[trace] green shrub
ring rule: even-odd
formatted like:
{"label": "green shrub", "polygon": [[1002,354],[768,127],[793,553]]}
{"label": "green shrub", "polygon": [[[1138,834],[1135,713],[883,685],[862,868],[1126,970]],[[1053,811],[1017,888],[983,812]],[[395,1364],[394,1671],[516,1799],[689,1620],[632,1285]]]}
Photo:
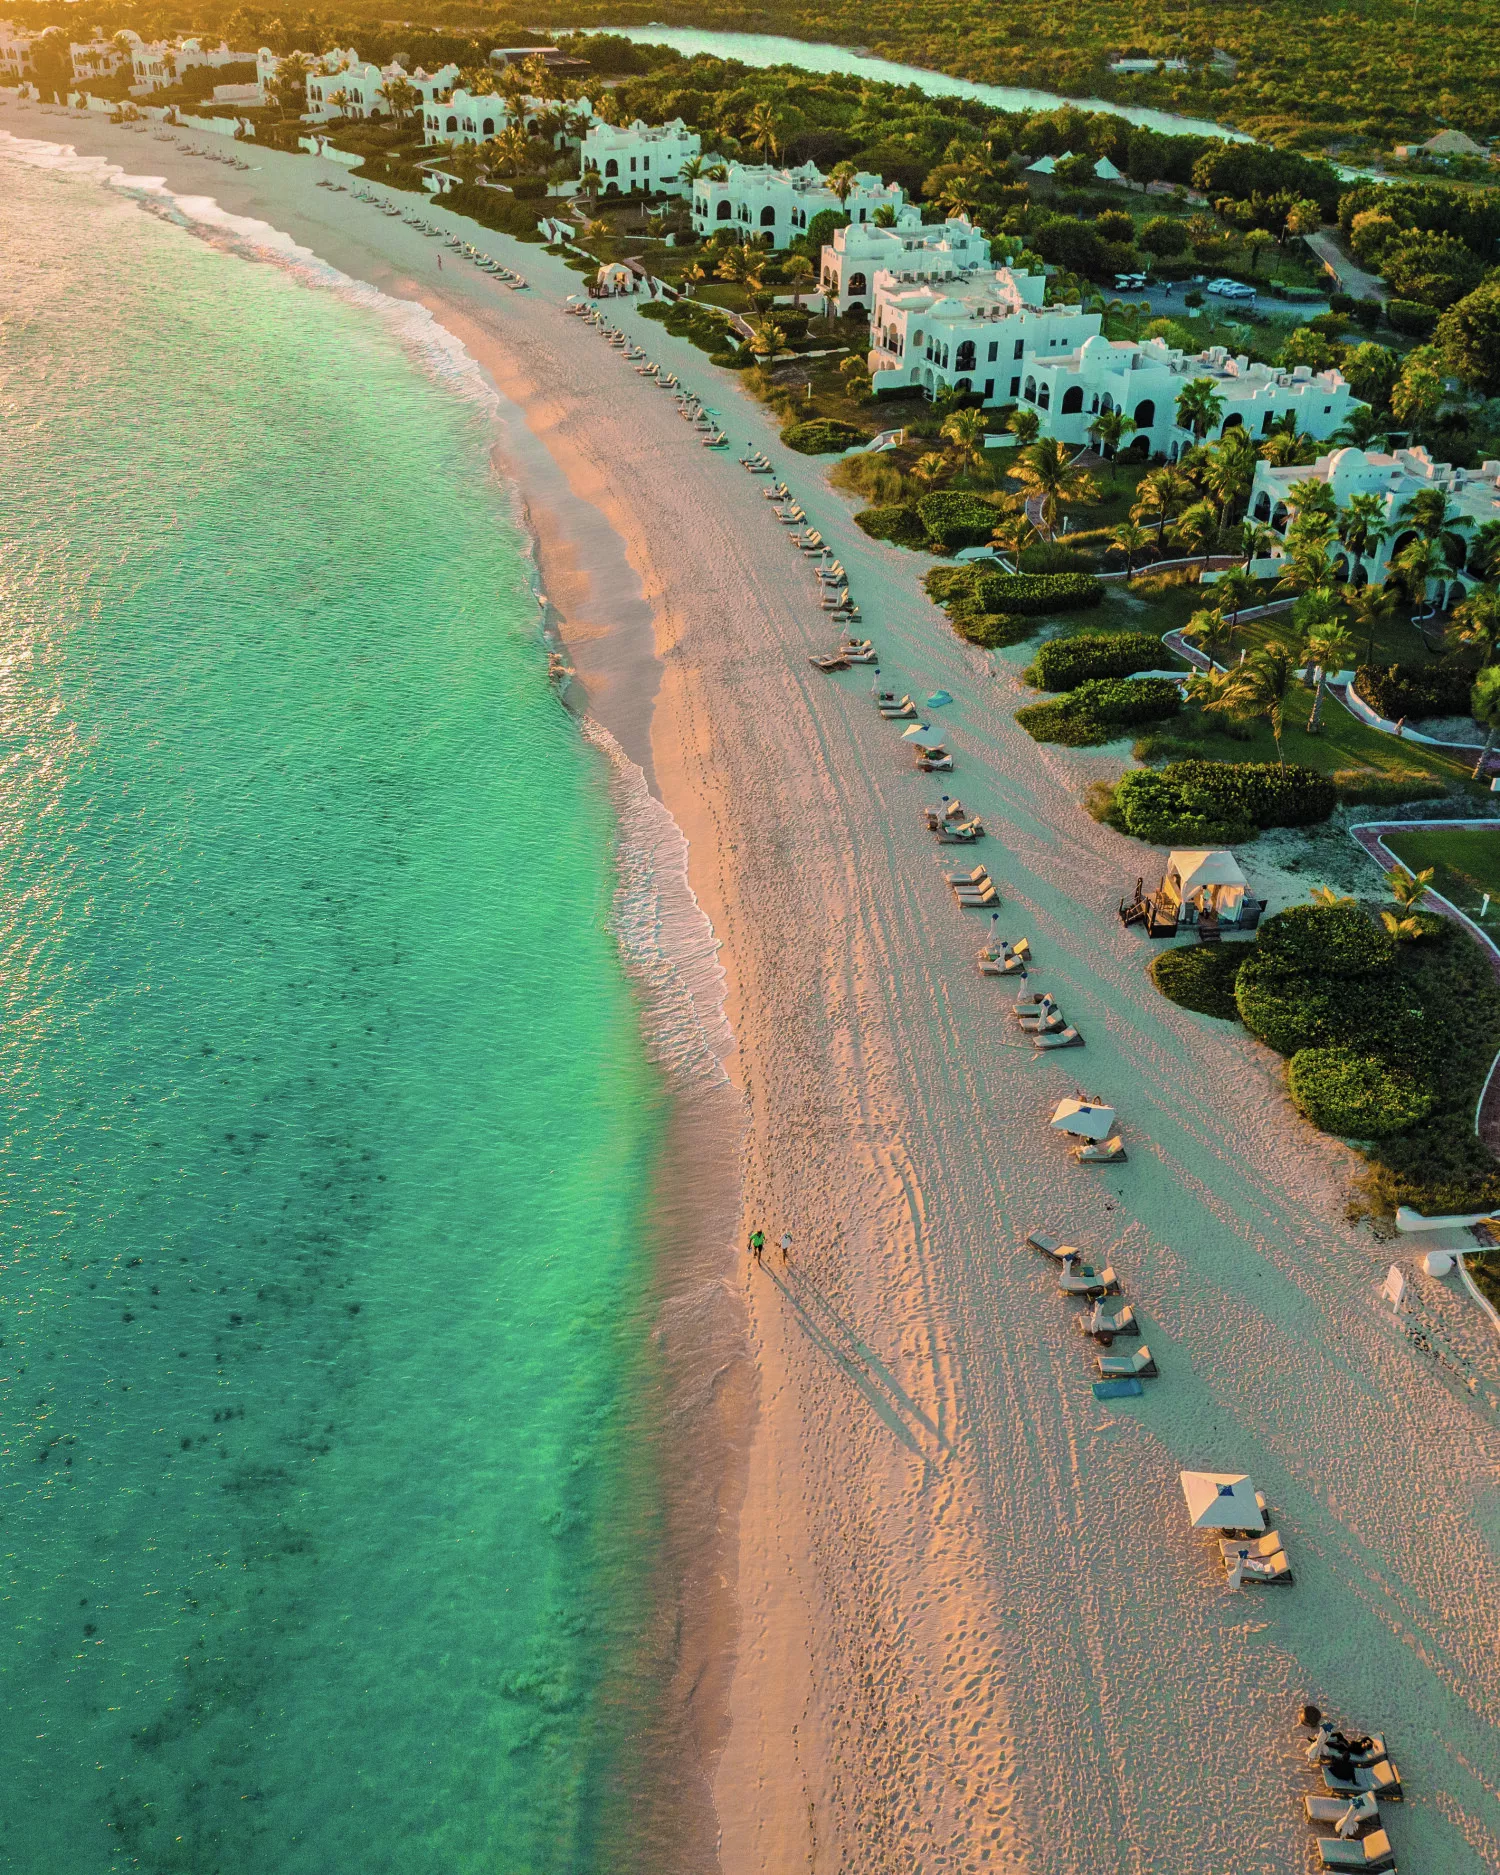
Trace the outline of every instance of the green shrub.
{"label": "green shrub", "polygon": [[1358,1055],[1345,1048],[1303,1048],[1292,1057],[1288,1070],[1288,1086],[1294,1104],[1319,1130],[1340,1136],[1361,1139],[1380,1139],[1406,1132],[1430,1114],[1434,1098],[1431,1090],[1406,1073],[1374,1057]]}
{"label": "green shrub", "polygon": [[1138,671],[1159,668],[1165,653],[1159,638],[1149,633],[1085,633],[1050,640],[1042,645],[1024,675],[1025,681],[1040,689],[1053,692],[1069,691],[1088,679],[1109,677],[1127,677]]}
{"label": "green shrub", "polygon": [[1356,994],[1347,980],[1330,976],[1287,974],[1259,953],[1244,964],[1236,983],[1237,1008],[1248,1030],[1279,1053],[1290,1056],[1302,1049],[1341,1046],[1389,1058],[1414,1071],[1426,1071],[1433,1062],[1432,1026],[1410,986],[1390,974],[1361,980]]}
{"label": "green shrub", "polygon": [[1241,964],[1254,946],[1240,943],[1175,947],[1158,953],[1148,969],[1157,989],[1174,1002],[1193,1011],[1222,1019],[1237,1019],[1238,1013],[1234,986]]}
{"label": "green shrub", "polygon": [[1120,728],[1175,715],[1181,705],[1181,692],[1173,681],[1161,679],[1100,679],[1087,682],[1057,700],[1026,706],[1017,712],[1016,722],[1036,740],[1059,743],[1068,746],[1085,746],[1110,740]]}
{"label": "green shrub", "polygon": [[651,301],[635,309],[640,317],[652,321],[665,322],[681,317],[681,309],[676,303],[661,301]]}
{"label": "green shrub", "polygon": [[746,370],[752,367],[755,362],[752,355],[747,352],[736,352],[732,350],[722,350],[709,353],[709,362],[721,368],[735,370]]}
{"label": "green shrub", "polygon": [[1355,675],[1355,689],[1360,698],[1388,720],[1437,716],[1469,716],[1474,673],[1467,665],[1443,662],[1425,665],[1360,666]]}
{"label": "green shrub", "polygon": [[1382,806],[1443,797],[1448,793],[1448,784],[1436,776],[1413,771],[1398,771],[1387,775],[1355,770],[1335,771],[1333,779],[1340,804]]}
{"label": "green shrub", "polygon": [[1460,1214],[1500,1205],[1500,1165],[1459,1116],[1444,1113],[1419,1123],[1404,1134],[1381,1142],[1370,1152],[1371,1171],[1362,1182],[1367,1193],[1381,1209],[1393,1212],[1398,1205],[1410,1205],[1430,1216]]}
{"label": "green shrub", "polygon": [[871,538],[914,549],[925,545],[927,538],[926,531],[912,506],[898,505],[865,509],[855,515],[856,524]]}
{"label": "green shrub", "polygon": [[951,615],[954,627],[967,641],[988,649],[1001,648],[1023,641],[1037,628],[1035,621],[1013,614],[979,612],[962,609]]}
{"label": "green shrub", "polygon": [[828,418],[817,418],[807,422],[791,424],[781,430],[780,439],[783,445],[799,453],[810,455],[835,454],[869,441],[867,434],[847,424]]}
{"label": "green shrub", "polygon": [[1257,949],[1262,965],[1279,973],[1315,974],[1340,979],[1364,977],[1389,968],[1395,957],[1395,941],[1356,904],[1318,905],[1294,905],[1270,917],[1261,925]]}
{"label": "green shrub", "polygon": [[[534,205],[519,201],[509,194],[471,184],[460,184],[444,194],[443,205],[493,230],[506,233],[517,239],[541,243],[543,239],[537,228],[538,213]],[[367,160],[365,168],[368,172],[372,166]]]}
{"label": "green shrub", "polygon": [[1159,771],[1138,770],[1122,776],[1116,787],[1117,812],[1129,833],[1152,844],[1235,844],[1263,827],[1310,824],[1327,818],[1335,803],[1335,790],[1330,779],[1294,764],[1283,771],[1276,764],[1229,764],[1190,759],[1172,762]]}
{"label": "green shrub", "polygon": [[931,537],[950,550],[987,544],[999,519],[999,513],[993,505],[973,495],[953,490],[942,490],[927,495],[917,503],[917,512]]}
{"label": "green shrub", "polygon": [[939,606],[948,607],[964,599],[973,601],[975,585],[979,576],[978,569],[971,565],[932,567],[923,577],[923,587],[929,598]]}
{"label": "green shrub", "polygon": [[976,597],[984,610],[1032,616],[1071,611],[1095,606],[1102,600],[1104,589],[1100,581],[1091,574],[1069,573],[1008,575],[987,572],[976,582]]}
{"label": "green shrub", "polygon": [[509,186],[512,197],[517,201],[532,202],[543,200],[547,195],[547,184],[543,178],[535,176],[518,176],[512,180]]}
{"label": "green shrub", "polygon": [[1425,339],[1434,331],[1440,315],[1438,309],[1424,302],[1392,298],[1386,303],[1385,312],[1387,320],[1394,330],[1408,336]]}
{"label": "green shrub", "polygon": [[1112,825],[1149,844],[1171,847],[1228,847],[1255,839],[1257,829],[1247,821],[1221,818],[1190,807],[1181,788],[1168,778],[1169,770],[1145,770],[1127,772],[1115,786]]}
{"label": "green shrub", "polygon": [[1037,574],[1078,573],[1093,573],[1096,569],[1096,562],[1088,555],[1068,547],[1057,541],[1034,542],[1022,550],[1016,562],[1019,572]]}

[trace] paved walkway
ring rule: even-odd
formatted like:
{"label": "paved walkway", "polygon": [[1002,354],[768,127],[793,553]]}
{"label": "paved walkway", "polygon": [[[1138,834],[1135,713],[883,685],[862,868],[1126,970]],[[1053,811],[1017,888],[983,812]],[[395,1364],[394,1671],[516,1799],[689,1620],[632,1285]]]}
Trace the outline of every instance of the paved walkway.
{"label": "paved walkway", "polygon": [[1356,299],[1376,298],[1383,306],[1390,295],[1384,281],[1360,268],[1342,249],[1332,234],[1319,231],[1304,237],[1308,247],[1334,274],[1342,291]]}

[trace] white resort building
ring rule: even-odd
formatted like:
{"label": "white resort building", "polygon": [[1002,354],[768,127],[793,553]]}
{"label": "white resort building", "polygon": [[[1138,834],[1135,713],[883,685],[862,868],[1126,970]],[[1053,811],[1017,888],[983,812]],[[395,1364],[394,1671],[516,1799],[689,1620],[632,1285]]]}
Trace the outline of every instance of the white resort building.
{"label": "white resort building", "polygon": [[209,50],[198,38],[187,38],[177,42],[147,42],[136,40],[130,51],[133,80],[132,90],[147,91],[176,84],[188,69],[207,67],[216,68],[247,62],[252,56],[248,51],[233,51],[225,43]]}
{"label": "white resort building", "polygon": [[1051,359],[1074,348],[1099,331],[1100,317],[1077,306],[1044,306],[1046,276],[1003,267],[953,279],[925,279],[916,269],[876,273],[868,368],[876,391],[916,386],[932,396],[946,387],[993,405],[1019,401],[1028,370],[1035,381],[1036,357]]}
{"label": "white resort building", "polygon": [[126,29],[115,39],[96,39],[80,43],[70,43],[69,49],[72,76],[76,84],[112,76],[130,61],[133,44],[139,43],[138,35]]}
{"label": "white resort building", "polygon": [[40,35],[19,28],[11,21],[0,21],[0,78],[9,81],[27,76],[31,70],[30,48]]}
{"label": "white resort building", "polygon": [[902,187],[871,174],[859,172],[842,204],[815,165],[810,162],[794,169],[730,163],[723,181],[700,176],[693,186],[692,224],[700,236],[712,235],[718,229],[729,228],[745,240],[781,249],[806,230],[814,217],[825,210],[846,211],[854,224],[869,222],[882,206],[898,212],[905,200]]}
{"label": "white resort building", "polygon": [[701,155],[701,138],[679,118],[659,126],[649,126],[639,119],[626,126],[616,126],[597,120],[591,123],[580,148],[580,168],[585,185],[593,184],[605,196],[637,192],[682,195],[690,185],[681,175],[682,166]]}
{"label": "white resort building", "polygon": [[377,120],[391,114],[385,86],[403,79],[415,87],[424,110],[438,94],[449,90],[459,76],[459,66],[450,63],[431,75],[420,67],[410,72],[395,62],[383,68],[361,60],[355,50],[351,48],[327,53],[318,61],[319,69],[309,73],[306,83],[307,108],[305,115],[316,123],[341,118]]}
{"label": "white resort building", "polygon": [[924,227],[920,207],[909,203],[898,210],[892,227],[857,221],[834,231],[830,242],[821,249],[820,283],[832,311],[841,314],[868,314],[873,303],[875,275],[883,271],[914,279],[950,279],[990,268],[990,241],[964,217]]}
{"label": "white resort building", "polygon": [[1289,371],[1230,355],[1220,346],[1195,355],[1170,348],[1164,340],[1112,341],[1101,336],[1099,315],[1090,315],[1091,330],[1074,349],[1053,348],[1025,357],[1009,395],[1039,411],[1043,433],[1080,446],[1088,440],[1090,419],[1103,410],[1122,409],[1136,426],[1126,446],[1175,460],[1194,439],[1176,420],[1177,398],[1190,381],[1207,378],[1223,404],[1213,434],[1241,425],[1259,438],[1290,417],[1297,430],[1322,441],[1344,425],[1359,402],[1336,369],[1315,373],[1303,365]]}
{"label": "white resort building", "polygon": [[[1486,460],[1477,471],[1434,462],[1426,448],[1418,446],[1387,453],[1345,447],[1318,458],[1312,466],[1275,467],[1263,461],[1257,465],[1248,511],[1249,519],[1268,525],[1278,537],[1285,535],[1294,510],[1288,494],[1294,482],[1317,481],[1326,484],[1342,509],[1357,495],[1377,495],[1385,537],[1362,557],[1336,541],[1333,547],[1335,572],[1353,585],[1383,585],[1393,560],[1419,536],[1405,509],[1414,496],[1429,490],[1441,491],[1448,502],[1444,530],[1469,541],[1485,523],[1500,522],[1500,460]],[[1471,575],[1454,571],[1428,584],[1441,606],[1452,607],[1476,581]],[[1281,557],[1280,545],[1272,549],[1272,557]]]}
{"label": "white resort building", "polygon": [[[566,122],[552,137],[555,147],[578,141],[578,129],[593,120],[593,108],[587,97],[565,103],[528,96],[516,99],[489,92],[474,95],[460,88],[446,98],[433,97],[424,106],[424,143],[431,144],[483,143],[517,123],[529,134],[535,133],[544,114],[561,113]],[[575,125],[570,133],[566,123]]]}

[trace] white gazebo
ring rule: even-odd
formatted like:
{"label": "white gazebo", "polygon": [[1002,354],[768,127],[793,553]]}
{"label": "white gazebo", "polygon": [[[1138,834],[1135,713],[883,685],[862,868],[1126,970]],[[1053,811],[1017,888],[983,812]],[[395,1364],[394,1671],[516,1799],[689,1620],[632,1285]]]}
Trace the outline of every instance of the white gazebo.
{"label": "white gazebo", "polygon": [[1225,1530],[1264,1530],[1265,1518],[1252,1480],[1245,1474],[1223,1474],[1183,1471],[1179,1475],[1192,1527],[1196,1529]]}
{"label": "white gazebo", "polygon": [[613,262],[600,265],[597,276],[597,290],[600,295],[611,296],[629,295],[636,290],[638,283],[637,275],[622,262]]}
{"label": "white gazebo", "polygon": [[1207,916],[1223,925],[1238,926],[1245,909],[1247,881],[1232,853],[1225,851],[1195,850],[1170,853],[1159,897],[1160,911],[1169,916],[1175,905],[1179,924],[1192,926]]}

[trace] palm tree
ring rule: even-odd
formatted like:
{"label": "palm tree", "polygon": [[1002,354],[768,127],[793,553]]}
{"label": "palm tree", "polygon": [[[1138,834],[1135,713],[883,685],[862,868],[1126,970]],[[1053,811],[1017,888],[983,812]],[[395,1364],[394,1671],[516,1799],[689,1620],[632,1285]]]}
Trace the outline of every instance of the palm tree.
{"label": "palm tree", "polygon": [[1489,583],[1473,590],[1454,610],[1453,618],[1461,643],[1481,646],[1483,665],[1495,663],[1497,646],[1500,642],[1500,586]]}
{"label": "palm tree", "polygon": [[1297,524],[1327,523],[1317,531],[1328,532],[1338,516],[1338,502],[1328,483],[1316,477],[1305,477],[1292,483],[1286,493],[1286,503],[1295,512]]}
{"label": "palm tree", "polygon": [[1261,458],[1274,466],[1306,465],[1316,460],[1317,446],[1312,439],[1288,429],[1274,431],[1260,443],[1259,450]]}
{"label": "palm tree", "polygon": [[1387,434],[1391,426],[1388,417],[1383,417],[1369,407],[1357,406],[1329,441],[1336,446],[1351,446],[1366,450],[1379,439]]}
{"label": "palm tree", "polygon": [[698,154],[685,159],[678,167],[678,178],[691,190],[696,181],[703,177],[711,159],[702,154]]}
{"label": "palm tree", "polygon": [[1437,541],[1447,528],[1451,513],[1447,493],[1440,489],[1422,489],[1400,505],[1395,518],[1397,522],[1412,527],[1424,540]]}
{"label": "palm tree", "polygon": [[1435,867],[1429,867],[1414,875],[1405,865],[1399,865],[1385,874],[1386,883],[1398,908],[1396,914],[1382,909],[1382,923],[1389,934],[1398,941],[1417,939],[1423,935],[1423,926],[1417,914],[1435,876]]}
{"label": "palm tree", "polygon": [[1205,709],[1228,715],[1238,720],[1267,719],[1277,748],[1278,762],[1284,773],[1285,767],[1282,739],[1286,696],[1295,681],[1297,662],[1296,653],[1281,640],[1272,640],[1227,674],[1227,680],[1219,697],[1204,704]]}
{"label": "palm tree", "polygon": [[812,263],[806,256],[799,254],[791,254],[784,264],[784,271],[793,290],[793,310],[800,310],[800,296],[808,279],[815,277],[816,271]]}
{"label": "palm tree", "polygon": [[1390,609],[1391,595],[1385,587],[1366,586],[1359,588],[1345,588],[1344,603],[1351,627],[1356,628],[1367,638],[1365,661],[1367,665],[1373,662],[1374,637],[1382,620]]}
{"label": "palm tree", "polygon": [[1115,455],[1124,436],[1136,428],[1135,420],[1116,408],[1097,413],[1088,424],[1088,432],[1095,440],[1105,457],[1109,458]]}
{"label": "palm tree", "polygon": [[1216,426],[1223,411],[1224,401],[1210,378],[1202,377],[1190,381],[1179,394],[1176,401],[1175,415],[1178,426],[1187,429],[1200,441]]}
{"label": "palm tree", "polygon": [[1166,525],[1169,519],[1188,505],[1195,492],[1191,483],[1178,469],[1169,465],[1150,471],[1137,486],[1137,498],[1130,511],[1132,521],[1155,522],[1158,548],[1162,545]]}
{"label": "palm tree", "polygon": [[1334,570],[1327,536],[1317,531],[1301,532],[1295,526],[1288,532],[1282,572],[1277,581],[1276,591],[1296,594],[1335,585]]}
{"label": "palm tree", "polygon": [[1319,616],[1306,619],[1304,647],[1308,663],[1316,668],[1316,685],[1314,699],[1307,726],[1308,733],[1319,733],[1329,670],[1338,671],[1343,669],[1353,649],[1353,640],[1341,616],[1335,597],[1330,593],[1328,606],[1321,608]]}
{"label": "palm tree", "polygon": [[964,408],[953,411],[944,421],[941,427],[941,435],[953,445],[955,454],[961,463],[966,461],[972,466],[978,466],[984,462],[984,450],[985,418],[978,409]]}
{"label": "palm tree", "polygon": [[949,471],[950,465],[944,456],[936,452],[927,452],[916,461],[910,472],[914,478],[929,488],[935,487]]}
{"label": "palm tree", "polygon": [[1188,558],[1201,553],[1205,569],[1218,537],[1219,527],[1218,515],[1211,501],[1199,501],[1186,509],[1176,522],[1174,532],[1178,541],[1186,550]]}
{"label": "palm tree", "polygon": [[1277,542],[1275,534],[1266,524],[1247,520],[1241,523],[1238,530],[1238,550],[1242,553],[1243,566],[1247,571],[1254,560],[1267,557]]}
{"label": "palm tree", "polygon": [[967,218],[975,212],[979,205],[979,194],[974,182],[969,176],[958,175],[945,182],[936,199],[936,204],[943,212],[947,219]]}
{"label": "palm tree", "polygon": [[1340,543],[1349,553],[1354,563],[1351,575],[1363,570],[1364,562],[1378,551],[1389,531],[1384,519],[1384,505],[1382,497],[1373,493],[1358,493],[1351,497],[1346,506],[1338,513],[1335,530]]}
{"label": "palm tree", "polygon": [[768,153],[773,157],[779,155],[785,120],[770,102],[762,101],[754,105],[746,120],[747,137],[750,147],[763,157]]}
{"label": "palm tree", "polygon": [[1195,641],[1201,641],[1212,662],[1213,650],[1225,625],[1224,615],[1219,608],[1203,608],[1194,612],[1181,631],[1182,637]]}
{"label": "palm tree", "polygon": [[1440,578],[1445,562],[1437,541],[1418,534],[1390,564],[1398,573],[1412,605],[1421,608],[1427,604],[1427,587],[1434,578]]}
{"label": "palm tree", "polygon": [[761,321],[755,328],[750,342],[752,352],[757,356],[769,359],[784,348],[788,338],[785,329],[774,320],[769,318]]}
{"label": "palm tree", "polygon": [[1136,559],[1149,543],[1150,537],[1147,531],[1133,521],[1127,521],[1116,526],[1110,543],[1125,554],[1127,577],[1133,575]]}
{"label": "palm tree", "polygon": [[404,77],[384,80],[381,88],[398,128],[403,127],[415,112],[422,107],[423,95],[416,85]]}
{"label": "palm tree", "polygon": [[1214,667],[1207,670],[1195,670],[1189,677],[1185,689],[1186,699],[1196,704],[1206,713],[1226,713],[1228,708],[1227,700],[1235,680],[1237,672]]}
{"label": "palm tree", "polygon": [[1500,728],[1500,665],[1488,665],[1478,673],[1471,695],[1471,713],[1475,721],[1486,728],[1486,739],[1472,773],[1473,779],[1482,780],[1497,732]]}
{"label": "palm tree", "polygon": [[1029,500],[1039,504],[1038,513],[1045,531],[1050,534],[1054,532],[1062,506],[1077,493],[1078,478],[1066,445],[1056,438],[1041,438],[1025,450],[1012,473]]}
{"label": "palm tree", "polygon": [[1024,447],[1035,441],[1040,431],[1040,417],[1035,409],[1019,404],[1011,412],[1006,422],[1007,429],[1016,436],[1020,445]]}
{"label": "palm tree", "polygon": [[1219,502],[1221,525],[1235,504],[1249,495],[1258,459],[1255,442],[1241,425],[1226,431],[1210,452],[1204,470],[1204,483]]}
{"label": "palm tree", "polygon": [[1475,532],[1470,543],[1467,564],[1468,570],[1476,577],[1488,581],[1500,578],[1500,520],[1491,520],[1483,523]]}
{"label": "palm tree", "polygon": [[834,165],[827,178],[827,184],[843,208],[853,187],[858,172],[855,163],[845,160]]}

